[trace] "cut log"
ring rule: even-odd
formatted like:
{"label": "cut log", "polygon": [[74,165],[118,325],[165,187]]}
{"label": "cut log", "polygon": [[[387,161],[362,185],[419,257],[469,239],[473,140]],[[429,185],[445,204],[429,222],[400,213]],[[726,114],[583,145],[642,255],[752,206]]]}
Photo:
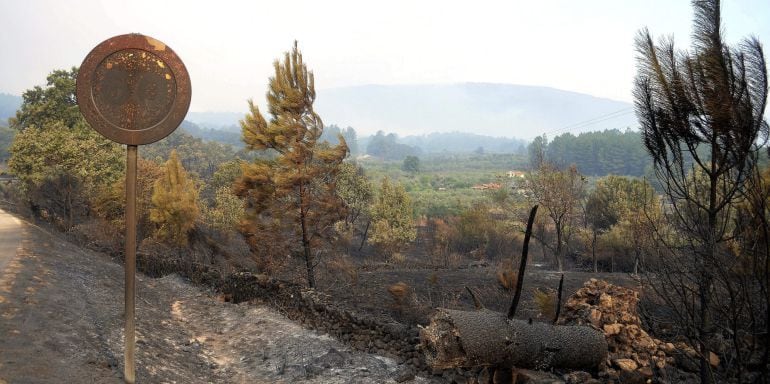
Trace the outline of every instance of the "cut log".
{"label": "cut log", "polygon": [[582,326],[556,326],[539,322],[530,323],[516,319],[508,320],[505,314],[488,310],[470,311],[440,309],[432,316],[430,325],[420,331],[421,346],[426,358],[426,362],[433,368],[444,369],[462,367],[497,366],[508,366],[520,368],[546,369],[550,367],[591,369],[599,366],[606,358],[608,351],[607,343],[603,333],[590,327]]}

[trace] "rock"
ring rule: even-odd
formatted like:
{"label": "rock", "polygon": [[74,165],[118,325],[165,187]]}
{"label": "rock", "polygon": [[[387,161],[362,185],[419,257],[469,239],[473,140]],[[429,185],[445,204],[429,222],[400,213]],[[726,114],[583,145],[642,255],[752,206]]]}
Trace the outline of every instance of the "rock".
{"label": "rock", "polygon": [[648,366],[646,367],[642,367],[637,370],[637,372],[644,376],[646,378],[652,378],[654,374],[652,368]]}
{"label": "rock", "polygon": [[403,368],[395,372],[392,377],[394,381],[398,383],[402,383],[410,380],[414,380],[415,376],[415,373],[413,369],[409,367],[403,367]]}
{"label": "rock", "polygon": [[621,358],[619,359],[614,359],[612,362],[614,366],[618,368],[622,371],[634,371],[638,368],[638,364],[633,360],[631,359]]}
{"label": "rock", "polygon": [[[513,372],[515,379],[515,384],[562,384],[566,383],[562,379],[555,375],[547,372],[527,370],[525,369],[518,369]],[[494,377],[497,378],[497,371]],[[494,382],[498,384],[498,381]]]}
{"label": "rock", "polygon": [[720,358],[714,353],[710,351],[709,354],[709,364],[713,367],[715,368],[719,366],[720,362]]}
{"label": "rock", "polygon": [[594,379],[592,377],[589,373],[582,371],[576,371],[563,375],[564,381],[568,384],[582,384],[587,383]]}
{"label": "rock", "polygon": [[606,293],[603,292],[599,297],[598,303],[601,308],[606,309],[611,309],[613,304],[613,301],[611,296]]}
{"label": "rock", "polygon": [[479,373],[477,376],[477,381],[482,384],[486,384],[490,382],[491,377],[490,376],[489,369],[485,366]]}
{"label": "rock", "polygon": [[621,331],[623,327],[623,325],[618,323],[613,323],[615,324],[606,324],[603,326],[603,330],[606,336],[610,336],[619,334]]}
{"label": "rock", "polygon": [[625,384],[647,384],[647,379],[644,375],[637,371],[622,371],[619,378],[619,382]]}
{"label": "rock", "polygon": [[589,322],[594,326],[598,328],[601,328],[601,322],[602,314],[600,310],[593,308],[595,309],[591,309],[589,316]]}
{"label": "rock", "polygon": [[330,348],[325,354],[314,359],[314,364],[318,365],[324,368],[336,368],[344,366],[346,361],[346,357],[343,353],[339,351],[334,348]]}

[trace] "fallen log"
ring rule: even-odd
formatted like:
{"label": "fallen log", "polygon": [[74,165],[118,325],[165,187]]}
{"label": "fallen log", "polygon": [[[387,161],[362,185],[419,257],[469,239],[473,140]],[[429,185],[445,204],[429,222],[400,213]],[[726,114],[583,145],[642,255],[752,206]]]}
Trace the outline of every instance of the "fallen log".
{"label": "fallen log", "polygon": [[602,332],[587,326],[555,326],[550,324],[507,319],[505,314],[488,310],[464,311],[445,309],[440,308],[431,318],[431,323],[420,331],[421,346],[428,364],[433,368],[444,369],[461,367],[502,366],[537,369],[541,370],[551,367],[592,369],[598,367],[606,358],[608,350],[607,343]]}

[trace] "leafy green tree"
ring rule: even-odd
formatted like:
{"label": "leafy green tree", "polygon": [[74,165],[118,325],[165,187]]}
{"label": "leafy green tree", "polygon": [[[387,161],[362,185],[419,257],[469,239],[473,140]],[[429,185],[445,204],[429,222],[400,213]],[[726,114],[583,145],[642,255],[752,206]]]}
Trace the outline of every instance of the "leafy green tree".
{"label": "leafy green tree", "polygon": [[546,135],[542,135],[535,138],[532,143],[528,146],[528,154],[530,169],[537,169],[545,162],[546,158],[546,152],[548,148],[548,140]]}
{"label": "leafy green tree", "polygon": [[206,223],[223,232],[228,233],[235,231],[244,215],[243,201],[232,193],[232,188],[222,186],[215,191],[214,206],[211,208],[204,207],[203,211]]}
{"label": "leafy green tree", "polygon": [[179,159],[176,151],[172,151],[169,160],[165,163],[162,175],[154,184],[152,199],[152,207],[150,211],[150,220],[158,226],[156,235],[159,239],[183,246],[188,243],[188,234],[194,228],[199,215],[198,198],[198,190],[193,180],[189,178]]}
{"label": "leafy green tree", "polygon": [[418,157],[416,156],[412,156],[410,155],[405,158],[402,165],[402,170],[406,171],[407,172],[416,173],[420,171],[420,161]]}
{"label": "leafy green tree", "polygon": [[[599,180],[594,189],[587,195],[585,208],[586,221],[592,233],[592,252],[594,269],[597,273],[597,263],[595,251],[597,235],[606,233],[616,226],[624,238],[624,243],[630,245],[632,249],[628,250],[634,254],[636,267],[641,256],[642,244],[643,240],[650,238],[651,233],[645,231],[648,219],[655,219],[659,214],[659,207],[655,193],[650,184],[644,180],[611,175]],[[614,272],[614,257],[612,267]]]}
{"label": "leafy green tree", "polygon": [[[137,237],[140,241],[155,232],[155,225],[150,219],[150,210],[152,203],[153,190],[156,182],[163,174],[163,167],[155,162],[139,157],[137,163],[137,203],[136,207],[137,221]],[[107,220],[118,229],[124,230],[125,226],[126,184],[124,175],[109,187],[104,189],[95,205],[96,214]]]}
{"label": "leafy green tree", "polygon": [[[623,132],[615,129],[599,132],[587,132],[581,133],[576,136],[570,133],[565,133],[555,137],[547,145],[546,150],[548,161],[558,165],[575,164],[582,174],[601,176],[612,174],[634,176],[638,177],[643,175],[647,167],[651,166],[651,158],[646,152],[639,132],[630,129]],[[537,145],[533,142],[532,146]]]}
{"label": "leafy green tree", "polygon": [[0,163],[5,163],[10,157],[10,147],[17,131],[8,127],[0,125]]}
{"label": "leafy green tree", "polygon": [[205,141],[189,134],[183,128],[179,128],[169,136],[157,142],[142,147],[141,152],[144,157],[161,163],[170,156],[171,150],[176,150],[183,167],[190,173],[201,179],[206,180],[211,178],[220,164],[230,161],[235,157],[235,150],[229,145],[211,141]]}
{"label": "leafy green tree", "polygon": [[456,221],[457,238],[453,239],[451,246],[459,252],[466,253],[485,250],[490,240],[490,236],[494,230],[495,223],[490,216],[490,210],[488,206],[482,203],[476,203],[463,210]]}
{"label": "leafy green tree", "polygon": [[241,176],[242,172],[241,168],[244,160],[238,158],[223,162],[217,165],[216,169],[211,177],[207,179],[205,184],[203,186],[200,197],[202,202],[210,206],[216,204],[218,190],[222,188],[229,189],[233,195],[232,191],[236,182]]}
{"label": "leafy green tree", "polygon": [[78,70],[74,68],[69,71],[57,70],[48,75],[46,87],[36,87],[24,93],[22,105],[14,118],[10,119],[11,127],[18,131],[11,146],[10,170],[21,180],[25,196],[33,211],[46,216],[66,228],[71,227],[78,218],[89,214],[102,189],[111,185],[120,175],[123,169],[123,156],[120,146],[104,138],[88,126],[75,103],[75,80]]}
{"label": "leafy green tree", "polygon": [[338,194],[345,204],[347,208],[347,214],[340,232],[347,233],[351,239],[354,232],[361,222],[366,221],[366,228],[362,232],[362,247],[366,239],[370,223],[369,216],[369,209],[374,194],[372,184],[365,174],[362,167],[354,163],[345,162],[341,164],[336,185]]}
{"label": "leafy green tree", "polygon": [[388,255],[392,255],[400,251],[409,243],[416,239],[416,230],[412,214],[411,200],[401,184],[392,185],[387,177],[382,179],[379,191],[371,208],[372,232],[369,241]]}
{"label": "leafy green tree", "polygon": [[385,135],[383,131],[378,131],[375,135],[371,137],[366,149],[367,153],[372,156],[387,160],[401,160],[408,156],[414,156],[419,155],[421,149],[406,144],[398,143],[396,134],[392,133]]}
{"label": "leafy green tree", "polygon": [[[663,39],[657,45],[646,29],[637,35],[638,69],[634,92],[636,110],[640,121],[644,143],[654,160],[654,167],[671,207],[671,221],[684,240],[681,247],[668,246],[671,255],[661,257],[652,286],[669,302],[671,309],[687,334],[700,348],[700,378],[702,383],[714,382],[715,378],[709,363],[710,342],[720,324],[715,324],[715,311],[724,291],[716,289],[721,276],[730,276],[733,257],[724,251],[735,236],[732,218],[758,159],[758,139],[767,138],[768,125],[763,116],[768,96],[768,76],[762,45],[756,38],[747,39],[738,47],[730,47],[724,42],[721,21],[721,6],[718,0],[692,1],[695,12],[692,50],[676,51],[672,39]],[[766,351],[764,365],[768,362]]]}
{"label": "leafy green tree", "polygon": [[20,131],[33,126],[42,128],[52,123],[60,123],[64,126],[71,128],[82,124],[84,120],[79,110],[75,94],[75,84],[79,68],[74,67],[69,70],[55,70],[47,76],[46,87],[36,86],[22,94],[23,102],[15,117],[9,119],[10,127]]}
{"label": "leafy green tree", "polygon": [[341,135],[345,140],[345,142],[349,149],[349,153],[352,155],[358,154],[358,145],[357,134],[354,128],[350,127],[342,129],[333,124],[333,125],[324,128],[320,141],[328,141],[332,145],[340,144],[338,138]]}
{"label": "leafy green tree", "polygon": [[348,153],[344,138],[339,136],[339,146],[322,145],[319,141],[323,131],[323,123],[312,107],[316,96],[313,73],[308,71],[295,41],[292,51],[285,54],[284,61],[274,61],[275,75],[270,78],[267,96],[268,108],[271,119],[267,122],[255,104],[249,100],[250,113],[241,123],[244,141],[248,150],[273,151],[278,154],[273,158],[256,159],[254,163],[244,164],[242,176],[236,188],[236,194],[246,200],[246,216],[241,229],[255,254],[264,255],[268,252],[262,239],[271,237],[286,239],[283,243],[291,253],[298,254],[305,260],[308,286],[315,288],[316,251],[334,237],[333,225],[345,217],[345,206],[336,191],[335,181],[342,162]]}
{"label": "leafy green tree", "polygon": [[[544,209],[554,226],[555,234],[555,244],[551,246],[558,270],[563,272],[565,245],[571,234],[570,230],[577,216],[577,209],[584,192],[585,180],[574,165],[564,170],[560,170],[548,162],[543,162],[536,171],[529,174],[527,182],[533,200]],[[544,241],[543,245],[548,245]]]}

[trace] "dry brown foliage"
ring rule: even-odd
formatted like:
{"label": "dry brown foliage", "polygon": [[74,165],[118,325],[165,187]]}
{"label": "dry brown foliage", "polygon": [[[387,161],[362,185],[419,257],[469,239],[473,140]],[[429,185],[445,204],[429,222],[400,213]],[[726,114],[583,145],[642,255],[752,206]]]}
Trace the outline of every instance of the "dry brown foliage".
{"label": "dry brown foliage", "polygon": [[403,282],[398,282],[392,285],[387,288],[388,292],[392,295],[396,303],[400,305],[404,303],[409,293],[410,289],[409,285]]}
{"label": "dry brown foliage", "polygon": [[354,262],[347,257],[343,256],[339,256],[332,259],[327,262],[327,269],[330,274],[335,275],[340,275],[346,277],[349,283],[354,286],[358,284],[358,269]]}
{"label": "dry brown foliage", "polygon": [[503,289],[508,290],[512,290],[515,288],[518,278],[518,274],[513,268],[511,263],[507,262],[501,264],[498,268],[496,272],[497,281]]}

